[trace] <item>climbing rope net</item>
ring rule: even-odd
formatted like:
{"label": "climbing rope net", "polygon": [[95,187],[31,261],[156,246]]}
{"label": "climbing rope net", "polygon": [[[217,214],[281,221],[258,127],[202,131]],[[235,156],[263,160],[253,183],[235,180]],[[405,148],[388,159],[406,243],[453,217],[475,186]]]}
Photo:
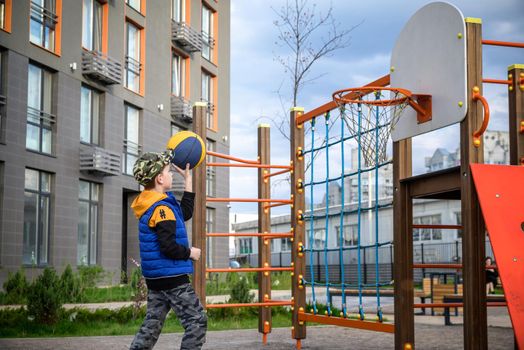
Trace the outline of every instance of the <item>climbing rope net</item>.
{"label": "climbing rope net", "polygon": [[[390,133],[402,111],[408,103],[408,98],[400,92],[382,88],[378,90],[364,90],[353,93],[351,99],[346,98],[348,90],[333,95],[338,107],[323,115],[307,122],[304,155],[307,162],[305,188],[307,207],[305,218],[307,271],[303,283],[311,288],[312,302],[311,313],[318,314],[318,295],[325,290],[327,314],[333,315],[330,293],[336,289],[342,297],[340,317],[349,317],[355,312],[362,321],[366,318],[365,313],[374,309],[378,321],[383,322],[380,288],[390,284],[391,276],[381,276],[380,266],[391,261],[391,240],[381,241],[381,232],[392,227],[391,210],[384,219],[384,209],[392,205],[393,188],[391,176],[392,161],[387,156]],[[364,306],[364,294],[369,297],[370,291],[376,300],[375,306]],[[366,261],[373,261],[374,274],[363,270]],[[346,294],[354,296],[356,291],[357,298],[346,299]],[[368,274],[373,281],[369,282]]]}

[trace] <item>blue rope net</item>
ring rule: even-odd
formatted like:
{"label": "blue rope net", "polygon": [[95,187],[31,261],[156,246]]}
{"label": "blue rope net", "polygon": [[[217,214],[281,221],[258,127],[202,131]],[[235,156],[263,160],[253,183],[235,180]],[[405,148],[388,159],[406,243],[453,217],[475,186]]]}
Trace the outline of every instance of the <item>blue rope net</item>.
{"label": "blue rope net", "polygon": [[[390,284],[390,276],[381,276],[379,264],[386,259],[380,257],[383,250],[391,245],[391,241],[380,241],[380,225],[392,225],[391,217],[384,219],[379,218],[382,209],[392,206],[391,195],[380,195],[385,191],[383,177],[391,173],[392,162],[384,157],[378,148],[385,145],[380,139],[381,129],[389,126],[381,120],[380,107],[376,106],[373,123],[363,122],[362,109],[358,105],[357,120],[351,120],[352,125],[358,126],[353,131],[348,126],[348,115],[344,108],[332,110],[322,117],[315,118],[306,124],[306,143],[304,153],[306,164],[306,198],[307,206],[304,218],[306,222],[306,260],[309,265],[306,271],[310,274],[304,277],[303,284],[311,288],[312,313],[318,314],[318,304],[324,303],[321,292],[325,291],[325,301],[328,315],[333,315],[333,305],[329,303],[334,288],[342,297],[340,308],[342,317],[349,317],[353,312],[363,321],[370,309],[374,311],[379,322],[383,321],[380,291],[382,287]],[[374,145],[375,149],[373,162],[365,161],[362,148],[363,135],[375,137]],[[370,284],[363,268],[369,260],[370,254],[374,265],[374,281]],[[369,307],[369,292],[374,294],[375,304]],[[319,122],[324,122],[323,128],[318,127]],[[352,297],[356,291],[357,298]]]}

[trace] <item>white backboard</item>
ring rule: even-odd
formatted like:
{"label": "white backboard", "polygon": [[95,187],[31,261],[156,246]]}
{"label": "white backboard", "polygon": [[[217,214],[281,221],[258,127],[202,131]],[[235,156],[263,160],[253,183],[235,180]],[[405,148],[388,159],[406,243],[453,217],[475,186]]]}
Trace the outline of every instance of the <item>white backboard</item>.
{"label": "white backboard", "polygon": [[405,108],[397,124],[392,131],[392,139],[396,141],[428,132],[462,121],[467,113],[467,102],[466,35],[465,20],[460,10],[452,4],[441,2],[434,2],[422,7],[410,18],[397,39],[391,58],[390,86],[408,89],[414,94],[432,94],[432,120],[425,123],[418,124],[416,111],[409,106]]}

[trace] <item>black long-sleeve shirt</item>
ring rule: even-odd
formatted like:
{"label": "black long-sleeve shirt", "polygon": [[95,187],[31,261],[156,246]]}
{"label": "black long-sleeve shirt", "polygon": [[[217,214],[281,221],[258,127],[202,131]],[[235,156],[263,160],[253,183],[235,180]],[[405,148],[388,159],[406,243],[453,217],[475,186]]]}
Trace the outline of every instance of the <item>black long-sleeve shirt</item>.
{"label": "black long-sleeve shirt", "polygon": [[[157,235],[161,253],[170,259],[179,260],[185,260],[189,259],[190,253],[190,248],[177,243],[175,239],[176,225],[176,221],[174,220],[159,221],[152,229]],[[174,288],[185,283],[189,283],[189,276],[185,273],[184,275],[155,279],[146,279],[146,283],[149,289],[156,290],[165,290]],[[185,191],[183,194],[180,205],[184,221],[191,219],[193,214],[195,193]]]}

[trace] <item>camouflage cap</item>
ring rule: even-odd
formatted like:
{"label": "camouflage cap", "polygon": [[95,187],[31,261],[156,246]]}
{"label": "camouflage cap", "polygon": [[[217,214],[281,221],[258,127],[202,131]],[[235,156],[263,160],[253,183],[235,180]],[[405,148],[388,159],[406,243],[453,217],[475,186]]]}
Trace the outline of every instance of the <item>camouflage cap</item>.
{"label": "camouflage cap", "polygon": [[139,157],[135,163],[133,170],[133,174],[135,178],[141,185],[146,186],[162,171],[164,167],[170,163],[173,157],[173,151],[167,151],[160,153],[152,152],[148,152],[143,154]]}

